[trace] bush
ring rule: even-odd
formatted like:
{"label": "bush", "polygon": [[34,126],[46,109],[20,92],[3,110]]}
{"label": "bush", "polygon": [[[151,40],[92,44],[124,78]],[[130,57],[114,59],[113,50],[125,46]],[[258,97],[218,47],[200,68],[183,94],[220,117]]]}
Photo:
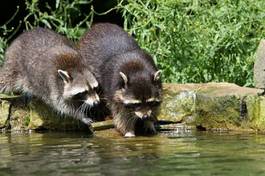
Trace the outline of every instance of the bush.
{"label": "bush", "polygon": [[[236,83],[240,85],[253,86],[253,72],[254,54],[260,40],[265,37],[265,0],[225,0],[221,1],[213,0],[120,0],[120,3],[113,9],[118,9],[123,15],[125,29],[130,33],[135,36],[140,45],[153,55],[158,67],[163,70],[164,81],[181,83],[192,82],[197,83],[214,81],[218,82],[223,81]],[[30,0],[25,0],[26,14],[20,24],[10,29],[5,25],[0,27],[0,31],[6,36],[0,38],[0,62],[2,61],[5,48],[10,42],[10,37],[17,33],[18,28],[32,29],[35,26],[45,26],[65,35],[70,39],[77,40],[92,23],[97,13],[93,10],[93,0],[89,1],[85,0],[60,0],[52,1]]]}
{"label": "bush", "polygon": [[196,83],[213,81],[220,82],[220,81],[233,82],[242,85],[250,86],[253,85],[253,72],[254,54],[260,40],[265,37],[265,10],[265,1],[261,0],[225,0],[221,1],[213,0],[134,0],[128,0],[128,3],[121,6],[125,23],[125,27],[129,33],[135,35],[140,45],[153,54],[159,67],[163,70],[164,76],[164,80],[168,82],[177,82],[181,83],[192,82]]}
{"label": "bush", "polygon": [[[17,35],[18,31],[22,32],[23,29],[28,30],[38,26],[46,27],[55,30],[55,31],[64,35],[73,40],[77,40],[89,27],[93,21],[94,13],[92,6],[92,1],[76,0],[64,0],[48,1],[44,2],[40,0],[25,0],[24,4],[18,7],[17,11],[15,13],[7,23],[0,27],[0,31],[4,34],[0,38],[0,64],[2,64],[4,57],[4,53],[7,43],[11,43],[11,38],[15,35]],[[20,21],[18,26],[8,27],[11,22],[19,15],[18,11],[25,11],[26,15]],[[86,10],[81,11],[82,8]],[[25,9],[22,8],[25,6]]]}
{"label": "bush", "polygon": [[0,65],[2,65],[4,58],[4,54],[5,50],[7,43],[6,45],[6,40],[3,39],[5,38],[0,38]]}

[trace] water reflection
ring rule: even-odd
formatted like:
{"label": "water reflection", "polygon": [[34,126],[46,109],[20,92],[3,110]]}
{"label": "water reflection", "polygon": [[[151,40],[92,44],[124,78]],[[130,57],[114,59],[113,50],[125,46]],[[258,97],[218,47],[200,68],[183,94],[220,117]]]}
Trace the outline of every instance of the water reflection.
{"label": "water reflection", "polygon": [[54,175],[141,175],[243,175],[264,175],[265,147],[265,140],[264,136],[258,135],[218,134],[190,132],[174,134],[165,132],[155,137],[139,137],[132,139],[126,139],[118,136],[108,137],[101,135],[92,137],[85,134],[63,133],[51,133],[11,134],[0,134],[0,175]]}

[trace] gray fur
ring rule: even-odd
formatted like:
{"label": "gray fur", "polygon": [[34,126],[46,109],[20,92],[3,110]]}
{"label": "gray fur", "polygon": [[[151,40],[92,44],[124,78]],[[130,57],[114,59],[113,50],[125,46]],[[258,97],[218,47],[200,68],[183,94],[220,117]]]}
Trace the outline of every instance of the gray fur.
{"label": "gray fur", "polygon": [[[71,96],[66,98],[64,94],[66,89],[72,90],[77,86],[87,87],[88,93],[90,95],[95,95],[94,86],[98,84],[94,76],[82,62],[81,56],[75,48],[73,43],[64,37],[50,30],[42,28],[38,28],[25,32],[15,39],[7,49],[5,55],[5,63],[1,69],[0,82],[0,88],[1,92],[8,93],[12,92],[17,93],[23,93],[30,94],[40,99],[55,109],[59,113],[72,116],[86,123],[92,119],[88,120],[84,112],[89,108],[82,100],[72,100]],[[59,73],[58,70],[63,70],[63,73],[66,73],[70,75],[69,82],[66,87],[66,85]]]}
{"label": "gray fur", "polygon": [[111,110],[116,128],[125,136],[129,131],[130,136],[135,133],[136,125],[136,121],[140,119],[135,114],[136,109],[130,109],[126,106],[126,102],[130,102],[130,100],[125,101],[127,98],[141,102],[137,108],[142,109],[152,109],[152,115],[144,120],[143,121],[144,126],[142,131],[146,130],[152,133],[155,133],[154,122],[157,121],[156,116],[158,110],[158,106],[154,107],[149,106],[146,100],[154,97],[161,98],[162,86],[161,81],[159,78],[160,75],[151,56],[139,47],[135,40],[130,36],[123,29],[116,25],[108,23],[100,23],[94,25],[81,39],[78,46],[83,59],[85,59],[86,64],[93,66],[92,70],[98,81],[103,91],[103,97],[106,101],[108,106]]}

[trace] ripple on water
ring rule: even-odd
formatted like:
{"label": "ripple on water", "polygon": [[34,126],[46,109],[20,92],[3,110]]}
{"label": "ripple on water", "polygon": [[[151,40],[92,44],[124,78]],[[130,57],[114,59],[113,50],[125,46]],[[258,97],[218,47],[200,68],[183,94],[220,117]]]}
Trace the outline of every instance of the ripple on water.
{"label": "ripple on water", "polygon": [[127,139],[120,137],[111,138],[97,137],[90,137],[82,134],[64,133],[52,133],[12,134],[0,134],[0,175],[25,175],[29,176],[50,175],[105,175],[200,175],[265,175],[265,139],[263,135],[226,134],[198,133],[190,132],[186,134],[172,133],[165,133],[152,137],[139,137],[131,139]]}

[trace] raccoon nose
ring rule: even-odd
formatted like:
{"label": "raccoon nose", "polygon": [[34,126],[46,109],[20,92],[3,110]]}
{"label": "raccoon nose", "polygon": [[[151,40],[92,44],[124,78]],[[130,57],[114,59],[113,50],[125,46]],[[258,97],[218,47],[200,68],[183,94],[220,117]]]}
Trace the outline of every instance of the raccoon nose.
{"label": "raccoon nose", "polygon": [[98,95],[96,94],[95,96],[94,105],[98,105],[100,103],[100,99]]}
{"label": "raccoon nose", "polygon": [[143,119],[147,119],[149,116],[146,114],[144,114],[142,118]]}
{"label": "raccoon nose", "polygon": [[99,103],[98,99],[97,101],[96,99],[93,103],[93,105],[98,105]]}

